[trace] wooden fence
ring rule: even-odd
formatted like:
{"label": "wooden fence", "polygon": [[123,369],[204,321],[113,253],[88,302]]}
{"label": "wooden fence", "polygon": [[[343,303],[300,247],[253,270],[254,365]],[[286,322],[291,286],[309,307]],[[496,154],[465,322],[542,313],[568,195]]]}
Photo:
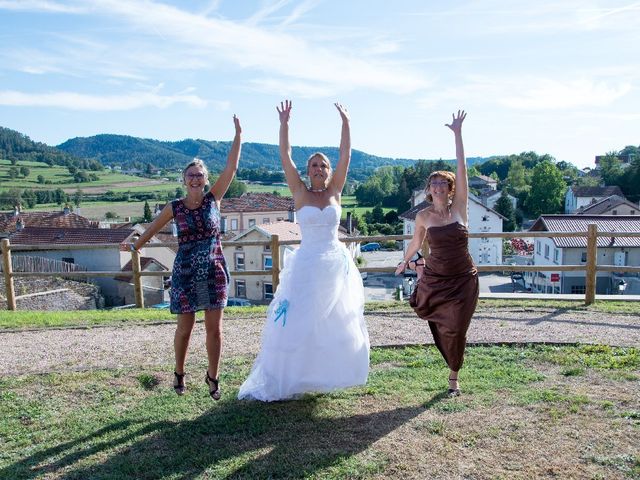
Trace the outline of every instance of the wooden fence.
{"label": "wooden fence", "polygon": [[[597,237],[615,238],[640,238],[640,232],[598,232],[596,224],[589,224],[587,232],[474,232],[469,234],[469,238],[559,238],[564,237],[587,238],[587,257],[585,265],[481,265],[477,267],[479,272],[502,271],[535,272],[550,271],[558,272],[571,271],[585,271],[585,304],[590,305],[595,301],[597,272],[627,272],[640,273],[640,266],[597,265]],[[13,272],[11,251],[76,250],[98,250],[108,248],[114,248],[114,244],[56,245],[11,245],[9,239],[2,239],[1,246],[3,272],[6,286],[7,308],[16,311],[16,299],[14,285],[14,277],[60,276],[60,273],[46,272]],[[65,273],[64,277],[77,278],[132,276],[136,302],[137,307],[144,308],[142,277],[149,276],[169,276],[171,271],[142,272],[140,265],[140,253],[132,250],[132,272],[114,271],[90,271]],[[280,241],[278,235],[273,235],[269,243],[272,256],[272,268],[268,270],[231,271],[231,276],[271,275],[274,293],[278,286],[280,269],[280,246],[300,244],[300,240]],[[390,236],[364,236],[341,238],[346,243],[411,239],[411,235],[392,235]],[[247,246],[265,246],[269,241],[235,241],[223,242],[224,246],[242,247]],[[395,271],[395,267],[368,267],[360,268],[360,272],[390,272]],[[165,247],[175,245],[175,243],[147,243],[144,248]],[[425,243],[423,247],[423,254],[427,255],[429,245]]]}

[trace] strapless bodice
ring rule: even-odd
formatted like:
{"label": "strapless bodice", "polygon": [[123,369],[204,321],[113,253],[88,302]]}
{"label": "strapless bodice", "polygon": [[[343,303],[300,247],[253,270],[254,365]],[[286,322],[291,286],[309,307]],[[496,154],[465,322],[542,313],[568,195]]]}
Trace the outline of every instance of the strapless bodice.
{"label": "strapless bodice", "polygon": [[329,244],[334,242],[338,242],[338,229],[341,212],[341,207],[338,205],[331,205],[321,208],[314,206],[307,205],[300,208],[297,212],[297,223],[300,225],[302,237],[301,246],[324,244]]}

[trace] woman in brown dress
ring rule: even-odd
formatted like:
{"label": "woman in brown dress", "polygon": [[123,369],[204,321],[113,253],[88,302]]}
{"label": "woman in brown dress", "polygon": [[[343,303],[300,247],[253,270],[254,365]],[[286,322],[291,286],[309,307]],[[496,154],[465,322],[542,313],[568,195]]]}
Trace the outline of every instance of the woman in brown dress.
{"label": "woman in brown dress", "polygon": [[432,204],[417,214],[414,235],[405,253],[403,261],[397,267],[396,274],[402,273],[421,247],[426,237],[429,245],[429,256],[416,260],[419,279],[409,302],[419,317],[428,321],[436,345],[450,368],[448,395],[459,396],[458,374],[463,362],[467,331],[476,306],[479,290],[477,271],[468,250],[468,179],[461,132],[462,124],[466,116],[465,111],[458,111],[450,124],[445,125],[454,132],[456,148],[457,174],[445,171],[435,171],[429,176],[426,187],[427,200]]}

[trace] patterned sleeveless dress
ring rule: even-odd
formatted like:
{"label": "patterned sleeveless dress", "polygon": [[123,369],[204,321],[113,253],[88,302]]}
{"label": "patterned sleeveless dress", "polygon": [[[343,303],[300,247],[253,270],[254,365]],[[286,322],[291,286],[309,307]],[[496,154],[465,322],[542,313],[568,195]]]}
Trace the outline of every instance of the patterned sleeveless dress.
{"label": "patterned sleeveless dress", "polygon": [[200,207],[192,210],[186,207],[183,199],[175,200],[171,203],[177,230],[179,248],[174,262],[170,296],[170,311],[175,314],[195,312],[201,310],[220,309],[226,307],[229,276],[220,241],[220,229],[221,217],[212,192],[207,192]]}

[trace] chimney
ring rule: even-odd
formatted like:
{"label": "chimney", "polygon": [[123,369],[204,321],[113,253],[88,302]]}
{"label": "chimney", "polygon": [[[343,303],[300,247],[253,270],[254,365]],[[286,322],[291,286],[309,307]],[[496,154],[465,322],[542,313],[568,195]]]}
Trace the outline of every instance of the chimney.
{"label": "chimney", "polygon": [[22,220],[19,216],[16,221],[16,231],[19,231],[23,229],[24,227],[24,225]]}
{"label": "chimney", "polygon": [[14,212],[13,216],[16,217],[18,217],[20,213],[20,205],[15,205],[14,208]]}
{"label": "chimney", "polygon": [[352,212],[347,212],[346,219],[346,229],[348,234],[352,234],[353,230],[353,223]]}
{"label": "chimney", "polygon": [[67,203],[63,209],[63,214],[66,215],[70,213],[71,212],[70,208],[68,204]]}

